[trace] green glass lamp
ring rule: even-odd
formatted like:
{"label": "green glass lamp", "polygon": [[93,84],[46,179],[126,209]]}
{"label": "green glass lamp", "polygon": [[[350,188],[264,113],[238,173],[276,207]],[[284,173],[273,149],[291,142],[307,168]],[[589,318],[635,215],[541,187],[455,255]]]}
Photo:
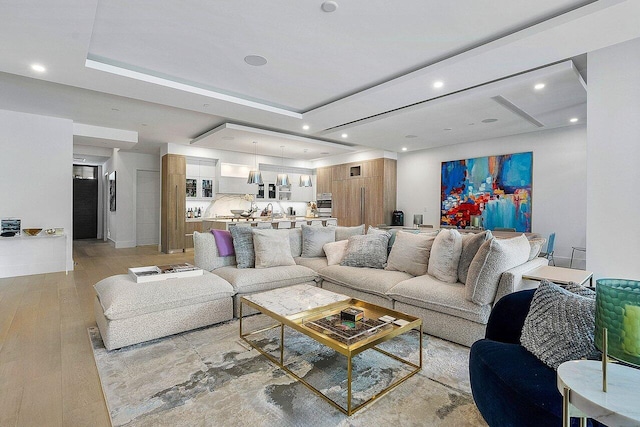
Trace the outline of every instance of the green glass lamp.
{"label": "green glass lamp", "polygon": [[595,347],[603,352],[603,391],[606,391],[606,364],[608,356],[640,368],[640,281],[620,279],[604,278],[596,281]]}

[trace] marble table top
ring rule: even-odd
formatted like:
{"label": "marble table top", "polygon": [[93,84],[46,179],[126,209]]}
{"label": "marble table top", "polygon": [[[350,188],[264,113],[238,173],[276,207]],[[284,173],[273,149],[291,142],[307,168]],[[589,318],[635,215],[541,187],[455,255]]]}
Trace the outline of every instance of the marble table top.
{"label": "marble table top", "polygon": [[566,362],[560,365],[557,371],[557,387],[562,395],[565,385],[571,389],[570,403],[589,417],[608,425],[625,426],[638,426],[640,422],[640,370],[611,362],[607,366],[607,392],[602,392],[602,365],[600,361],[584,360]]}
{"label": "marble table top", "polygon": [[349,296],[333,292],[317,287],[309,285],[296,285],[288,287],[281,288],[259,293],[244,296],[245,299],[283,317],[299,313],[303,311],[331,304],[337,302],[352,299]]}

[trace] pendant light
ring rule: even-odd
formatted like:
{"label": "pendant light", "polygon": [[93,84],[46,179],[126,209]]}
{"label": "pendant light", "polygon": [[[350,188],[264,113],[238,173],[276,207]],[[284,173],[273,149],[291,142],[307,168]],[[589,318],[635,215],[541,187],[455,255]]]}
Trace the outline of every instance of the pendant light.
{"label": "pendant light", "polygon": [[277,176],[276,182],[276,186],[288,186],[290,185],[290,181],[288,176],[289,175],[284,172],[284,146],[280,146],[282,151],[281,164],[281,173],[278,173]]}
{"label": "pendant light", "polygon": [[302,187],[312,187],[312,183],[311,176],[309,175],[301,175],[300,178],[299,186]]}
{"label": "pendant light", "polygon": [[256,184],[260,185],[264,183],[263,182],[261,172],[258,168],[257,157],[257,143],[255,140],[253,143],[255,148],[254,149],[255,154],[254,155],[254,162],[255,168],[249,172],[249,174],[247,182],[249,184]]}

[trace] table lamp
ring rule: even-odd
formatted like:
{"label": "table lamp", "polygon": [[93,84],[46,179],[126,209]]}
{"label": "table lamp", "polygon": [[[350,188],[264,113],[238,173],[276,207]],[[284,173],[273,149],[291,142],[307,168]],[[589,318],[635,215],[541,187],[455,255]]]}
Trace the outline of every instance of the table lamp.
{"label": "table lamp", "polygon": [[636,367],[640,367],[640,281],[608,278],[596,280],[595,347],[603,352],[603,391],[606,391],[606,366],[608,356]]}

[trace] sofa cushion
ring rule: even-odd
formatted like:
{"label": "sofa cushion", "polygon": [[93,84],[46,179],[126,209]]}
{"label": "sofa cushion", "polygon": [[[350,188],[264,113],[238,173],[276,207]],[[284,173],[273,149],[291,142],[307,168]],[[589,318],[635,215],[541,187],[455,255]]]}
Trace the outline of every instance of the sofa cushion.
{"label": "sofa cushion", "polygon": [[367,235],[376,234],[385,234],[389,235],[388,247],[387,248],[387,253],[390,253],[392,247],[396,237],[397,229],[391,229],[385,230],[370,226],[369,226],[367,230]]}
{"label": "sofa cushion", "polygon": [[435,239],[431,250],[428,267],[428,273],[438,279],[450,283],[456,283],[458,280],[458,266],[462,249],[462,237],[458,231],[454,229],[446,229],[440,231]]}
{"label": "sofa cushion", "polygon": [[395,300],[430,310],[455,316],[482,324],[487,323],[491,310],[491,305],[485,305],[481,306],[465,299],[465,286],[461,283],[449,283],[443,282],[429,275],[421,275],[399,283],[387,291],[387,295]]}
{"label": "sofa cushion", "polygon": [[300,257],[302,252],[302,232],[301,228],[289,228],[289,235],[291,251],[291,255],[295,258],[296,257]]}
{"label": "sofa cushion", "polygon": [[530,253],[528,259],[529,261],[532,260],[537,257],[540,253],[542,248],[546,242],[546,238],[533,238],[529,240],[530,248]]}
{"label": "sofa cushion", "polygon": [[273,229],[254,229],[253,236],[255,256],[255,268],[266,268],[279,266],[296,265],[291,253],[289,234],[289,230],[285,229],[281,230]]}
{"label": "sofa cushion", "polygon": [[469,267],[476,253],[484,242],[492,237],[491,231],[487,230],[480,233],[470,233],[462,236],[462,250],[458,267],[458,281],[466,284]]}
{"label": "sofa cushion", "polygon": [[412,276],[406,273],[398,271],[390,271],[375,269],[335,265],[326,267],[320,271],[320,277],[324,280],[330,281],[339,285],[388,298],[387,291],[401,281],[412,278]]}
{"label": "sofa cushion", "polygon": [[307,258],[299,257],[294,258],[297,265],[301,265],[309,268],[318,273],[323,268],[327,267],[328,262],[326,257]]}
{"label": "sofa cushion", "polygon": [[235,267],[223,267],[216,270],[215,273],[230,283],[236,293],[241,294],[251,293],[294,285],[314,281],[319,275],[309,268],[299,265],[282,266],[265,269],[239,269]]}
{"label": "sofa cushion", "polygon": [[252,228],[247,226],[237,226],[238,225],[229,228],[232,236],[236,259],[237,264],[237,268],[243,269],[244,268],[251,268],[255,267],[255,257]]}
{"label": "sofa cushion", "polygon": [[566,361],[597,356],[597,351],[594,344],[595,316],[596,305],[594,292],[575,284],[569,286],[569,289],[576,288],[577,294],[548,281],[542,281],[534,294],[532,302],[522,330],[521,342],[524,347],[551,368],[557,369],[560,364]]}
{"label": "sofa cushion", "polygon": [[425,275],[428,267],[429,256],[435,237],[424,234],[416,234],[399,231],[396,235],[396,240],[389,255],[385,269],[393,271],[402,271],[415,276]]}
{"label": "sofa cushion", "polygon": [[214,237],[212,233],[200,233],[195,231],[193,236],[194,244],[194,264],[200,268],[207,271],[211,271],[217,268],[234,265],[236,264],[236,260],[235,256],[220,257]]}
{"label": "sofa cushion", "polygon": [[311,226],[302,224],[302,250],[301,257],[321,257],[325,256],[323,248],[324,244],[335,241],[335,226],[328,226],[324,227],[320,226]]}
{"label": "sofa cushion", "polygon": [[233,240],[230,232],[226,230],[222,230],[212,229],[211,232],[215,239],[219,255],[223,257],[235,255],[233,244]]}
{"label": "sofa cushion", "polygon": [[387,258],[387,249],[389,237],[385,234],[373,234],[371,235],[361,235],[351,236],[348,240],[348,244],[341,265],[346,266],[382,269],[386,266]]}
{"label": "sofa cushion", "polygon": [[335,240],[337,241],[346,240],[350,237],[356,235],[363,235],[365,230],[364,224],[360,224],[362,225],[350,227],[342,226],[337,226],[336,229]]}
{"label": "sofa cushion", "polygon": [[466,288],[466,298],[478,304],[483,305],[492,303],[495,299],[500,279],[503,272],[526,262],[530,251],[530,246],[526,237],[522,235],[518,237],[510,239],[499,239],[493,238],[483,243],[471,263],[467,277]]}
{"label": "sofa cushion", "polygon": [[161,280],[141,283],[136,283],[127,275],[117,275],[106,278],[93,285],[100,303],[105,317],[110,320],[125,319],[141,315],[195,304],[233,296],[235,293],[233,288],[227,281],[216,275],[203,270],[203,275],[199,276]]}
{"label": "sofa cushion", "polygon": [[327,243],[322,247],[326,255],[327,265],[336,265],[340,264],[343,259],[345,255],[348,244],[348,240],[339,240],[339,241]]}

